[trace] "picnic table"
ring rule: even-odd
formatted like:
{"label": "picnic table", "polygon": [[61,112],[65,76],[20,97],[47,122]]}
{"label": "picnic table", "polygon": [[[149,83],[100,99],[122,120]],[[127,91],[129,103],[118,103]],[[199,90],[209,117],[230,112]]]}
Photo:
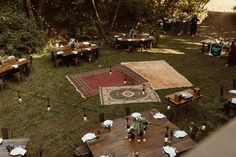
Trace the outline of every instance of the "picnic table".
{"label": "picnic table", "polygon": [[[100,124],[84,129],[80,131],[81,135],[88,133],[93,133],[99,131],[100,133],[99,138],[94,141],[88,141],[87,144],[94,157],[99,157],[103,155],[107,155],[112,154],[117,157],[130,157],[133,152],[138,152],[141,157],[167,157],[166,153],[163,152],[164,141],[166,130],[167,125],[170,130],[178,130],[180,129],[165,118],[160,120],[155,119],[152,114],[150,110],[141,113],[146,120],[150,122],[146,131],[145,137],[146,141],[139,142],[135,140],[131,141],[125,138],[125,133],[127,129],[127,124],[126,119],[122,118],[116,119],[113,121],[113,125],[110,130],[104,129]],[[171,140],[172,146],[176,148],[180,154],[185,151],[189,150],[195,146],[195,142],[189,137],[187,136],[181,139],[173,137]]]}

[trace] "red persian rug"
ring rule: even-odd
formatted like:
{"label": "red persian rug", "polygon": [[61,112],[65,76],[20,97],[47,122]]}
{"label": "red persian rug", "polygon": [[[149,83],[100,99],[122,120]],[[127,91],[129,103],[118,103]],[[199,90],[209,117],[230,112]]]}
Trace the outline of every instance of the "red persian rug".
{"label": "red persian rug", "polygon": [[83,73],[79,74],[66,76],[66,77],[72,84],[81,95],[84,98],[97,95],[99,94],[99,87],[111,87],[115,86],[132,85],[136,85],[141,84],[147,82],[143,77],[128,68],[124,66],[118,66],[114,67],[100,70]]}

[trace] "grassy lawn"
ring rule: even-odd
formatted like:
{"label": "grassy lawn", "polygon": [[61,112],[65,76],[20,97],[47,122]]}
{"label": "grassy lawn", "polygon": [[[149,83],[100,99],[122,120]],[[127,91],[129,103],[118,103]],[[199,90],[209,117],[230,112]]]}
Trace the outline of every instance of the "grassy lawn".
{"label": "grassy lawn", "polygon": [[[104,46],[101,51],[101,57],[92,63],[84,62],[78,67],[70,66],[69,68],[63,67],[56,69],[54,67],[49,54],[43,54],[39,56],[34,56],[34,72],[29,75],[23,83],[19,84],[12,81],[8,82],[10,87],[22,91],[23,102],[19,103],[17,99],[17,93],[11,90],[5,90],[0,93],[0,127],[8,127],[13,130],[13,137],[30,137],[29,150],[30,155],[34,155],[40,144],[44,144],[44,156],[49,157],[59,157],[72,156],[72,151],[66,142],[66,137],[70,131],[77,130],[87,127],[98,122],[98,113],[88,112],[88,122],[82,121],[82,107],[87,107],[102,111],[113,113],[115,115],[107,115],[111,118],[121,117],[124,113],[124,105],[101,106],[100,101],[98,96],[85,99],[84,100],[66,78],[65,75],[75,74],[99,69],[99,63],[102,68],[113,66],[126,61],[162,60],[166,61],[191,82],[195,86],[201,88],[204,97],[196,103],[193,103],[194,106],[177,113],[177,118],[174,123],[181,128],[185,129],[186,119],[187,119],[200,125],[203,121],[203,114],[209,115],[207,120],[213,125],[208,132],[210,132],[222,124],[217,115],[223,113],[216,109],[223,104],[219,101],[220,85],[232,87],[232,80],[236,78],[236,67],[225,67],[226,59],[216,58],[202,54],[201,49],[200,41],[208,36],[208,26],[201,26],[200,35],[194,38],[187,36],[177,36],[162,34],[159,44],[159,48],[151,50],[154,53],[140,52],[131,53],[115,51],[108,47]],[[177,88],[179,89],[158,90],[162,103],[132,104],[126,105],[131,107],[132,111],[143,111],[155,107],[159,110],[165,112],[167,103],[164,98],[165,95],[181,90],[186,88]],[[47,112],[47,101],[30,95],[34,94],[48,97],[53,100],[57,100],[57,102],[51,101],[52,108],[52,112]],[[161,49],[169,49],[180,53],[162,53]]]}

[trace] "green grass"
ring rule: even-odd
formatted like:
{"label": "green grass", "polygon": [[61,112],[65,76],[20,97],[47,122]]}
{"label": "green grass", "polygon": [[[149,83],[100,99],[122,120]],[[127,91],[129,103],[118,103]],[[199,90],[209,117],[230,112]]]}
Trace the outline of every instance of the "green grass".
{"label": "green grass", "polygon": [[[185,120],[187,119],[200,125],[203,121],[203,115],[207,113],[209,122],[214,126],[208,131],[212,131],[218,126],[223,123],[217,118],[217,114],[223,114],[216,109],[223,104],[219,99],[220,85],[232,87],[232,80],[235,79],[236,68],[230,67],[225,67],[226,60],[212,57],[201,54],[200,50],[202,45],[194,45],[207,36],[207,30],[205,26],[201,30],[201,35],[194,38],[187,36],[182,36],[162,35],[159,46],[162,48],[166,48],[180,51],[185,54],[142,53],[140,52],[132,53],[115,51],[109,48],[104,46],[101,51],[101,55],[99,59],[91,63],[83,62],[81,66],[77,67],[71,66],[69,68],[63,67],[55,69],[48,53],[34,59],[34,72],[27,77],[25,82],[18,84],[12,81],[9,82],[9,87],[22,91],[23,103],[17,102],[17,93],[11,90],[5,90],[0,93],[0,127],[8,127],[13,130],[13,137],[30,137],[29,150],[30,156],[35,153],[40,144],[44,144],[44,156],[59,157],[72,156],[72,151],[66,142],[67,132],[87,127],[98,122],[98,113],[88,112],[88,116],[89,120],[85,123],[82,119],[81,107],[88,107],[98,110],[112,113],[114,115],[107,115],[111,118],[116,118],[124,115],[124,105],[100,106],[99,96],[83,99],[80,95],[64,76],[99,69],[99,63],[104,68],[116,65],[121,62],[130,61],[159,60],[165,60],[179,72],[183,75],[195,86],[202,89],[203,98],[192,105],[196,106],[185,109],[181,109],[178,113],[176,121],[174,123],[181,128],[185,127]],[[165,112],[167,103],[164,98],[165,95],[181,90],[186,88],[180,88],[176,89],[160,90],[157,91],[161,98],[162,103],[130,104],[125,106],[131,106],[132,111],[143,111],[155,107],[160,111]],[[31,94],[45,96],[58,101],[66,102],[66,104],[51,101],[52,108],[52,112],[46,112],[47,102],[48,101],[31,96]]]}

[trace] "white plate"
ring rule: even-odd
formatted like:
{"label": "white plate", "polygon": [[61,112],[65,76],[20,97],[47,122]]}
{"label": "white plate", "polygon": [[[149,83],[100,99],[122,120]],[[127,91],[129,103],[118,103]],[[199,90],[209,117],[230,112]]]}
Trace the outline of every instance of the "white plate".
{"label": "white plate", "polygon": [[141,117],[141,114],[137,112],[135,112],[130,115],[134,118],[138,118]]}
{"label": "white plate", "polygon": [[18,62],[22,62],[27,60],[24,58],[22,58],[18,60]]}
{"label": "white plate", "polygon": [[123,39],[121,38],[117,38],[118,41],[119,39],[119,41]]}
{"label": "white plate", "polygon": [[91,44],[91,46],[98,46],[95,44]]}
{"label": "white plate", "polygon": [[82,42],[82,44],[87,45],[91,44],[88,42]]}
{"label": "white plate", "polygon": [[93,133],[88,133],[86,134],[81,138],[83,142],[84,142],[95,139],[96,137],[97,136]]}
{"label": "white plate", "polygon": [[177,130],[176,130],[173,135],[177,138],[182,138],[188,135],[185,131]]}
{"label": "white plate", "polygon": [[89,48],[84,48],[88,51],[91,51],[93,49]]}
{"label": "white plate", "polygon": [[16,68],[15,69],[19,67],[17,66],[19,65],[16,64],[12,65],[12,68]]}
{"label": "white plate", "polygon": [[159,112],[157,113],[153,116],[155,119],[161,119],[167,117],[165,115]]}
{"label": "white plate", "polygon": [[64,52],[62,51],[58,51],[57,54],[58,55],[64,54]]}
{"label": "white plate", "polygon": [[73,54],[78,54],[78,51],[72,51]]}
{"label": "white plate", "polygon": [[187,92],[182,92],[181,95],[184,99],[187,99],[193,97],[193,95]]}
{"label": "white plate", "polygon": [[170,157],[175,157],[177,155],[176,152],[175,148],[168,146],[164,146],[163,149],[165,153],[166,151],[167,155],[168,153]]}
{"label": "white plate", "polygon": [[236,90],[230,90],[229,93],[236,94]]}
{"label": "white plate", "polygon": [[10,155],[14,156],[19,155],[24,156],[26,152],[26,150],[20,147],[16,147],[18,148],[13,148],[15,149],[11,150]]}
{"label": "white plate", "polygon": [[236,104],[236,98],[232,98],[231,103]]}
{"label": "white plate", "polygon": [[103,123],[103,124],[105,127],[112,126],[113,126],[113,121],[111,120],[105,120]]}

